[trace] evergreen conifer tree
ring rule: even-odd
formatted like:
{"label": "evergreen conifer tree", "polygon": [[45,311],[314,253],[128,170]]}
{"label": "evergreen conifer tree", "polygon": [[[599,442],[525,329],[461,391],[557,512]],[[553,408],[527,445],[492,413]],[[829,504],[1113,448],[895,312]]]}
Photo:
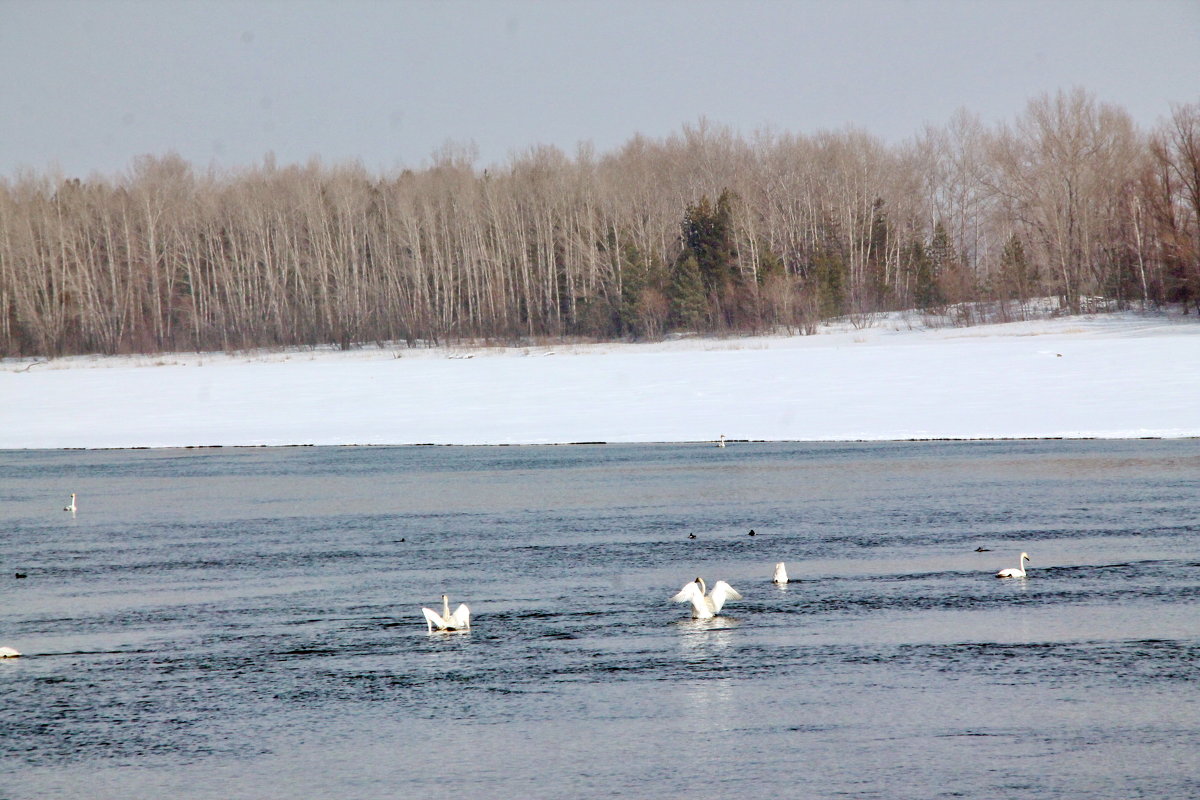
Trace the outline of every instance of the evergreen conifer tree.
{"label": "evergreen conifer tree", "polygon": [[949,236],[942,222],[938,221],[935,226],[928,251],[928,255],[933,267],[934,276],[938,278],[954,268],[957,262],[957,255]]}
{"label": "evergreen conifer tree", "polygon": [[914,241],[909,245],[906,260],[913,277],[913,301],[917,308],[927,310],[941,305],[943,301],[932,261],[929,257],[925,247],[920,241]]}
{"label": "evergreen conifer tree", "polygon": [[783,260],[772,250],[767,246],[762,246],[760,252],[757,279],[760,284],[764,284],[770,280],[784,277],[786,272]]}
{"label": "evergreen conifer tree", "polygon": [[732,236],[732,194],[727,190],[723,190],[714,207],[707,196],[702,196],[698,202],[687,207],[682,227],[682,238],[684,249],[695,257],[705,290],[709,292],[719,291],[737,275],[736,254]]}
{"label": "evergreen conifer tree", "polygon": [[695,331],[702,326],[707,310],[706,296],[698,262],[692,253],[686,251],[674,269],[670,289],[670,296],[672,311],[672,319],[676,327]]}
{"label": "evergreen conifer tree", "polygon": [[846,297],[847,269],[844,261],[838,253],[823,252],[817,255],[814,261],[814,270],[818,293],[818,305],[820,317],[825,319],[840,316],[846,312]]}
{"label": "evergreen conifer tree", "polygon": [[1025,253],[1021,238],[1014,233],[1007,241],[1001,254],[1000,265],[1003,283],[1007,289],[1006,296],[1010,299],[1026,300],[1031,297],[1038,279],[1036,267],[1030,263]]}
{"label": "evergreen conifer tree", "polygon": [[887,275],[887,265],[888,247],[891,236],[890,228],[885,208],[885,201],[878,197],[873,203],[873,216],[870,230],[869,255],[867,262],[867,287],[869,294],[869,301],[873,311],[884,305],[889,294]]}

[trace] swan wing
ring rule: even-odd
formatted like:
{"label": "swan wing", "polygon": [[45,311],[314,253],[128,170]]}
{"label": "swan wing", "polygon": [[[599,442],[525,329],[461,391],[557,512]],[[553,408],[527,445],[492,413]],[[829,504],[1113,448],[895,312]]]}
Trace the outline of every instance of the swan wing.
{"label": "swan wing", "polygon": [[675,602],[686,602],[691,604],[693,609],[693,617],[700,618],[712,617],[712,612],[706,599],[700,590],[699,585],[692,581],[685,585],[680,592],[670,599]]}
{"label": "swan wing", "polygon": [[423,607],[422,611],[431,631],[435,628],[439,630],[444,630],[447,626],[447,622],[438,613],[427,607]]}
{"label": "swan wing", "polygon": [[788,583],[788,577],[784,562],[780,562],[776,564],[773,578],[773,582],[782,584],[784,583]]}
{"label": "swan wing", "polygon": [[450,626],[459,629],[468,629],[470,626],[470,610],[466,604],[460,604],[455,610],[450,619]]}
{"label": "swan wing", "polygon": [[1024,577],[1025,573],[1024,570],[1018,570],[1015,568],[1006,568],[997,573],[997,577],[1002,578],[1009,578]]}
{"label": "swan wing", "polygon": [[695,603],[695,598],[700,595],[698,586],[694,581],[690,581],[682,587],[681,591],[670,599],[674,602],[688,602]]}
{"label": "swan wing", "polygon": [[743,596],[725,581],[717,581],[710,593],[712,609],[714,613],[719,612],[722,606],[729,600],[740,600]]}

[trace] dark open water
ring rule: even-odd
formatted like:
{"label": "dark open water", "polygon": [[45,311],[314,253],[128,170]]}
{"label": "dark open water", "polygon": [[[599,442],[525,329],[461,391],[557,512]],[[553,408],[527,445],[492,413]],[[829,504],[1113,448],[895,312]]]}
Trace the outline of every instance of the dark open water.
{"label": "dark open water", "polygon": [[[1200,441],[770,444],[508,448],[332,448],[0,453],[0,641],[27,654],[0,664],[0,798],[503,798],[727,796],[825,798],[1195,798],[1200,786]],[[746,596],[713,622],[693,622],[669,597],[695,575],[728,581]],[[445,592],[474,611],[470,634],[428,636],[419,610]],[[1026,550],[1033,557],[1028,580],[1002,581],[991,576]],[[772,564],[782,559],[799,583],[771,585]],[[71,491],[79,493],[78,515],[60,511]]]}

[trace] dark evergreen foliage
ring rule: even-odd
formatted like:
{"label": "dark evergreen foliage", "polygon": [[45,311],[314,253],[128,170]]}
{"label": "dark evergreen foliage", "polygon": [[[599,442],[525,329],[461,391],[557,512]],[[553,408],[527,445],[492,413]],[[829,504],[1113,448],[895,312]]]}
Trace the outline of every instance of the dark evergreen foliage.
{"label": "dark evergreen foliage", "polygon": [[671,308],[671,320],[674,326],[687,330],[695,330],[703,327],[708,306],[705,294],[701,271],[695,254],[686,250],[686,255],[677,263],[673,272],[670,290]]}

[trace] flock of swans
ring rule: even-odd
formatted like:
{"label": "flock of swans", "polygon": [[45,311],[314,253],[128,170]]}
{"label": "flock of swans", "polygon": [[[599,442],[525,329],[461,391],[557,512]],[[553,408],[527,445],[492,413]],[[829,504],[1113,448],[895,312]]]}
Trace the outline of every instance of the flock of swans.
{"label": "flock of swans", "polygon": [[[691,615],[693,619],[711,619],[717,617],[726,603],[731,600],[740,600],[744,597],[726,581],[718,580],[709,590],[703,578],[697,577],[682,588],[670,601],[691,604]],[[442,594],[443,610],[441,615],[426,606],[422,610],[430,633],[468,631],[470,627],[470,612],[467,604],[460,604],[451,615],[448,596]],[[1025,562],[1032,560],[1024,551],[1020,555],[1020,566],[1016,568],[1006,568],[995,574],[997,578],[1026,578]],[[790,583],[785,562],[779,562],[775,564],[772,582],[778,585]]]}
{"label": "flock of swans", "polygon": [[[743,599],[743,595],[724,580],[718,580],[709,590],[703,578],[698,577],[683,586],[681,590],[670,599],[675,602],[691,604],[692,619],[711,619],[717,616],[728,601]],[[461,602],[451,614],[448,595],[442,594],[442,613],[427,607],[421,608],[429,633],[470,631],[470,608]],[[1032,561],[1027,553],[1021,552],[1019,560],[1019,567],[1007,568],[996,573],[997,578],[1026,578],[1025,561]],[[778,585],[790,583],[784,561],[775,564],[772,582]],[[21,653],[12,647],[0,646],[0,658],[20,657]],[[72,493],[69,505],[63,509],[74,515],[77,509],[76,494]],[[978,548],[976,552],[989,552],[983,548]],[[724,436],[718,446],[724,446]],[[752,536],[756,534],[752,529],[748,535]],[[696,538],[694,534],[689,534],[689,538]],[[18,572],[17,577],[26,577]]]}

